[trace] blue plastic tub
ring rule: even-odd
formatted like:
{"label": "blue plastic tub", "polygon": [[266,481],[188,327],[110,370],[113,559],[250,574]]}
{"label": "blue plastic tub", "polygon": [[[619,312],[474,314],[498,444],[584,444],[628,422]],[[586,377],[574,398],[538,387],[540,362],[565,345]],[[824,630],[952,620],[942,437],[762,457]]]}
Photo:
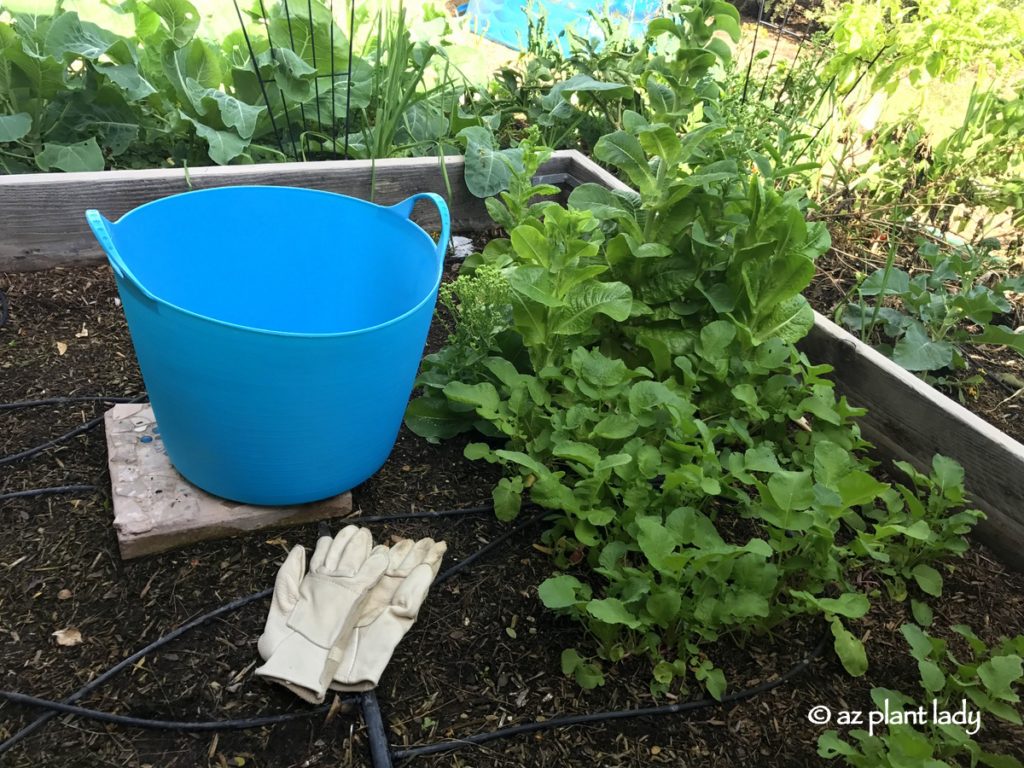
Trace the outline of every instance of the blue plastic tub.
{"label": "blue plastic tub", "polygon": [[[249,504],[276,505],[307,502],[336,495],[364,481],[384,464],[397,437],[432,318],[449,232],[448,208],[437,194],[418,194],[390,208],[328,192],[283,187],[229,187],[190,192],[158,200],[132,210],[114,224],[92,209],[85,214],[113,269],[145,384],[171,462],[191,483],[215,495]],[[440,211],[441,231],[437,244],[408,217],[419,199],[431,200]]]}

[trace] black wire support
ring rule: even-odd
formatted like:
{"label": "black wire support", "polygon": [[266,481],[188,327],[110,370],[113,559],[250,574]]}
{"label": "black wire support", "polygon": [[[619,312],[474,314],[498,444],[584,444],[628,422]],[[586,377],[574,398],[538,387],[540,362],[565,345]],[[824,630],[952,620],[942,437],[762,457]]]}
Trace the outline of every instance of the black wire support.
{"label": "black wire support", "polygon": [[[293,52],[295,51],[295,44],[292,20],[288,0],[282,0],[282,6],[285,14],[290,46]],[[304,104],[301,102],[299,103],[300,115],[303,125],[306,125],[306,117]],[[311,33],[312,35],[312,21],[310,18]],[[269,30],[268,32],[268,41],[269,39]]]}
{"label": "black wire support", "polygon": [[[294,160],[300,160],[300,154],[297,148],[295,140],[295,131],[292,123],[291,112],[288,107],[283,91],[279,88],[278,90],[288,129],[288,136],[292,149]],[[269,25],[269,17],[265,8],[264,0],[258,0],[261,17],[267,36],[269,54],[272,60],[276,62],[276,57],[274,44]],[[253,58],[254,71],[256,72],[257,78],[262,80],[262,76],[259,71],[258,62]],[[271,109],[268,102],[268,110]]]}
{"label": "black wire support", "polygon": [[741,102],[745,104],[746,102],[749,82],[752,69],[752,65],[756,54],[756,47],[759,30],[762,24],[764,5],[764,0],[760,0],[758,8],[758,12],[757,23],[754,30],[754,34],[751,51],[745,76],[743,89],[741,98]]}
{"label": "black wire support", "polygon": [[344,149],[343,154],[344,159],[348,159],[350,126],[352,83],[353,56],[355,29],[355,0],[349,0],[349,30],[348,51],[346,92]]}
{"label": "black wire support", "polygon": [[332,155],[334,160],[338,160],[337,137],[336,90],[335,45],[335,28],[337,25],[335,21],[334,10],[334,0],[329,0],[329,12],[331,20],[330,31],[330,83],[331,105],[331,117]]}
{"label": "black wire support", "polygon": [[773,107],[773,112],[778,113],[782,98],[786,91],[794,73],[799,59],[806,43],[810,40],[810,36],[803,36],[800,40],[793,58],[787,69],[786,75],[776,97]]}
{"label": "black wire support", "polygon": [[[797,156],[799,158],[804,155],[827,125],[831,123],[836,113],[837,107],[841,107],[845,105],[851,95],[881,56],[888,46],[883,46],[867,64],[864,69],[846,92],[841,97],[838,104],[834,104],[832,110],[827,118],[822,122]],[[834,75],[826,89],[830,88],[835,81],[836,77]],[[818,104],[821,104],[820,98]]]}
{"label": "black wire support", "polygon": [[[794,0],[787,9],[780,26],[778,32],[769,62],[767,68],[762,86],[758,96],[759,101],[763,100],[766,89],[768,85],[771,73],[784,30],[789,19],[790,15],[797,4],[799,0]],[[800,36],[801,45],[804,37]]]}
{"label": "black wire support", "polygon": [[259,64],[240,8],[237,0],[233,0],[234,5],[240,26],[259,86],[268,114],[278,147],[282,154],[285,154],[284,144],[278,127],[265,85],[259,70]]}
{"label": "black wire support", "polygon": [[9,298],[3,290],[0,290],[0,328],[8,322],[10,315],[10,305]]}
{"label": "black wire support", "polygon": [[[313,16],[313,11],[312,0],[307,0],[307,6],[309,17],[309,29],[311,49],[312,66],[316,73],[313,80],[314,86],[316,114],[318,131],[322,128],[319,83],[319,70],[317,61],[315,28]],[[331,23],[333,27],[333,17]]]}

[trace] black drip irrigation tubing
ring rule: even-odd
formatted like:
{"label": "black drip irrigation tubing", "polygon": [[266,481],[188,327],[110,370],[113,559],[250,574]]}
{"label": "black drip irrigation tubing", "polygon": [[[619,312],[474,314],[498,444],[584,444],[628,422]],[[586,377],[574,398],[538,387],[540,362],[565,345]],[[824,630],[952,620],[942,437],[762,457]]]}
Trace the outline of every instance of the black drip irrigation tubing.
{"label": "black drip irrigation tubing", "polygon": [[[485,744],[491,741],[559,728],[634,718],[675,714],[706,708],[728,706],[774,689],[806,670],[825,649],[828,637],[826,632],[811,652],[779,677],[717,699],[703,699],[660,706],[571,715],[564,715],[416,747],[393,749],[374,690],[345,699],[350,702],[359,701],[367,731],[372,764],[376,768],[392,768],[393,760],[405,760]],[[134,728],[186,732],[206,732],[248,729],[267,726],[328,713],[329,704],[307,710],[253,718],[210,721],[173,721],[120,715],[76,706],[75,702],[92,692],[121,671],[196,627],[225,614],[272,595],[272,587],[229,602],[201,615],[166,634],[111,667],[62,701],[49,700],[11,691],[0,691],[0,699],[46,710],[43,714],[0,744],[0,756],[34,733],[61,713]],[[546,513],[542,510],[501,534],[483,547],[438,575],[435,586],[449,580],[526,528],[540,521]],[[351,522],[371,523],[477,514],[492,511],[492,505],[469,508],[350,518]],[[0,465],[33,455],[83,432],[103,420],[99,417],[69,433],[34,449],[0,459]],[[0,410],[90,399],[111,402],[138,402],[146,396],[131,399],[91,397],[81,398],[58,398],[0,405]],[[95,486],[63,486],[5,494],[0,499],[85,490],[95,490]]]}
{"label": "black drip irrigation tubing", "polygon": [[453,577],[502,544],[511,537],[542,519],[543,512],[527,519],[515,527],[507,530],[479,550],[439,574],[434,580],[433,585],[439,585]]}
{"label": "black drip irrigation tubing", "polygon": [[[368,735],[373,768],[391,768],[394,760],[405,760],[484,744],[491,741],[545,730],[648,716],[675,714],[704,708],[726,706],[774,689],[804,671],[824,650],[829,635],[825,634],[809,654],[781,676],[753,687],[724,696],[721,700],[705,699],[662,706],[562,716],[543,721],[526,723],[457,739],[398,750],[392,748],[375,693],[371,691],[349,701],[359,700]],[[311,710],[244,719],[208,721],[172,721],[132,717],[74,706],[74,702],[89,694],[122,670],[201,624],[271,595],[272,587],[232,601],[196,618],[165,635],[115,665],[60,702],[9,691],[0,691],[0,698],[19,704],[41,708],[47,710],[34,721],[0,744],[1,755],[62,713],[114,724],[145,729],[196,732],[239,730],[268,726],[327,713],[330,707],[324,705]],[[542,512],[504,532],[479,550],[440,574],[434,584],[442,583],[453,577],[520,531],[542,519]],[[397,514],[364,518],[360,522],[382,522],[418,518],[454,516],[491,511],[491,506],[418,513]]]}
{"label": "black drip irrigation tubing", "polygon": [[[826,632],[808,655],[782,675],[753,687],[723,696],[721,700],[703,699],[659,706],[554,717],[548,720],[531,722],[499,729],[494,731],[417,747],[391,751],[391,759],[403,760],[450,751],[470,746],[478,746],[491,741],[550,729],[650,716],[674,714],[712,707],[725,707],[774,689],[806,670],[825,648],[828,638]],[[375,762],[375,768],[384,768]]]}
{"label": "black drip irrigation tubing", "polygon": [[176,721],[141,718],[115,714],[35,697],[15,692],[0,691],[0,697],[17,704],[50,710],[55,714],[68,714],[88,719],[124,726],[153,730],[165,730],[198,733],[249,729],[269,726],[306,718],[329,711],[327,706],[321,706],[315,709],[247,719],[206,721]]}
{"label": "black drip irrigation tubing", "polygon": [[[135,653],[127,657],[95,678],[59,703],[63,705],[71,705],[101,686],[106,681],[144,657],[194,628],[224,614],[231,612],[251,603],[269,596],[274,592],[272,588],[267,589],[232,601],[192,620],[156,640]],[[4,753],[42,727],[58,715],[60,711],[52,710],[47,711],[5,741],[0,744],[0,754]],[[11,692],[0,691],[0,698],[7,698]],[[41,699],[37,702],[49,709],[49,702],[43,704]]]}
{"label": "black drip irrigation tubing", "polygon": [[371,690],[363,695],[361,703],[362,716],[367,730],[371,763],[374,768],[392,768],[392,752],[387,727],[384,723],[375,691]]}
{"label": "black drip irrigation tubing", "polygon": [[[6,403],[0,403],[0,411],[87,402],[97,402],[114,404],[139,402],[145,396],[138,396],[134,398],[101,396],[97,395],[78,395],[29,400]],[[56,494],[89,492],[99,490],[97,486],[78,484],[18,491],[0,494],[0,501]],[[96,426],[102,421],[102,416],[91,420],[60,437],[45,444],[0,459],[0,466],[39,454],[48,448],[61,443]]]}
{"label": "black drip irrigation tubing", "polygon": [[380,516],[357,517],[345,518],[348,522],[370,523],[399,521],[413,519],[427,519],[483,513],[493,511],[493,505],[480,506],[448,510],[402,513]]}
{"label": "black drip irrigation tubing", "polygon": [[[10,691],[0,691],[0,698],[17,703],[47,709],[44,713],[5,741],[0,743],[0,756],[44,726],[59,714],[66,713],[132,727],[191,732],[230,730],[258,727],[316,715],[328,711],[326,706],[301,712],[276,715],[258,719],[185,722],[154,720],[119,715],[73,706],[75,702],[94,691],[121,671],[191,630],[213,619],[270,596],[274,589],[268,588],[222,605],[182,625],[119,662],[60,702],[44,699]],[[384,522],[477,514],[491,511],[494,507],[487,506],[415,513],[403,513],[355,519],[361,522]],[[504,533],[481,550],[440,574],[439,579],[449,578],[477,559],[482,551],[489,551],[526,525],[522,524]]]}
{"label": "black drip irrigation tubing", "polygon": [[33,400],[19,401],[8,403],[0,403],[0,410],[8,410],[53,405],[60,405],[79,402],[88,402],[93,401],[111,403],[128,403],[137,402],[137,398],[99,396],[91,395],[82,395],[80,396],[67,396]]}
{"label": "black drip irrigation tubing", "polygon": [[[11,464],[37,455],[52,447],[63,443],[94,428],[104,421],[105,416],[102,414],[87,421],[64,434],[32,448],[0,458],[0,466]],[[33,401],[25,401],[18,403],[11,403],[0,406],[0,410],[18,407],[29,407],[67,402],[74,402],[78,398],[56,398],[51,400]],[[141,395],[134,398],[127,399],[119,398],[87,398],[110,402],[117,402],[138,403],[145,400],[146,395]]]}
{"label": "black drip irrigation tubing", "polygon": [[99,488],[94,485],[68,485],[66,486],[50,487],[11,492],[0,494],[0,501],[4,501],[17,498],[24,498],[55,494],[89,492],[95,491]]}

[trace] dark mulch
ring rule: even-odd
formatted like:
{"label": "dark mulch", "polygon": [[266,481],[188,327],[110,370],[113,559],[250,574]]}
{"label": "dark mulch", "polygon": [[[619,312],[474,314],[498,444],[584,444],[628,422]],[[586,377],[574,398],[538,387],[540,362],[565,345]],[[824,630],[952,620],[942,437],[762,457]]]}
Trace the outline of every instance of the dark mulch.
{"label": "dark mulch", "polygon": [[[946,373],[949,384],[935,383],[938,389],[959,402],[983,419],[1020,442],[1024,442],[1024,376],[1024,356],[1012,349],[986,345],[968,347],[964,351],[967,362],[967,370]],[[877,240],[877,231],[866,225],[854,222],[843,212],[838,218],[822,217],[829,226],[834,246],[818,260],[815,278],[805,294],[814,308],[833,319],[837,307],[851,300],[858,280],[857,273],[870,274],[886,265],[886,247]],[[909,248],[898,254],[897,266],[913,272],[928,268]],[[1014,328],[1024,325],[1024,297],[1018,297],[1011,317],[997,318],[999,323]],[[1021,252],[1020,242],[1014,244],[1017,254]],[[977,376],[979,382],[967,382]]]}
{"label": "dark mulch", "polygon": [[[74,483],[97,484],[97,492],[7,501],[0,511],[5,528],[0,546],[0,687],[59,700],[131,652],[201,612],[268,587],[289,546],[314,542],[315,525],[245,536],[125,563],[120,560],[110,520],[104,437],[97,429],[34,458],[0,469],[0,492]],[[535,587],[551,570],[546,556],[534,547],[540,528],[532,528],[432,593],[415,628],[399,649],[377,693],[395,745],[430,743],[560,714],[653,705],[643,662],[624,663],[598,691],[583,692],[559,673],[559,654],[566,647],[586,644],[575,625],[542,609]],[[838,709],[870,709],[869,689],[880,684],[917,693],[898,628],[907,618],[904,607],[880,604],[855,629],[867,638],[872,667],[867,677],[851,680],[828,651],[797,680],[728,710],[704,709],[690,714],[548,731],[412,762],[424,766],[676,766],[819,766],[814,744],[822,728],[807,723],[807,711],[819,703]],[[136,395],[143,389],[107,268],[82,268],[0,277],[0,287],[11,295],[11,321],[0,329],[0,402],[69,394]],[[138,731],[62,717],[3,757],[4,766],[368,766],[367,738],[358,714],[343,708],[327,723],[323,718],[220,736]],[[304,705],[252,675],[266,604],[262,601],[203,627],[138,664],[80,703],[88,707],[141,716],[188,720],[236,718],[303,709]],[[492,467],[464,460],[461,440],[435,447],[403,431],[387,465],[354,493],[356,509],[366,515],[471,506],[486,501],[495,478]],[[971,623],[986,639],[1019,631],[1024,624],[1024,576],[1007,572],[979,546],[949,569],[936,625]],[[818,640],[822,627],[797,622],[773,635],[745,642],[722,641],[710,654],[726,671],[733,689],[770,679],[796,664]],[[0,456],[38,444],[102,412],[102,406],[87,404],[0,412]],[[378,541],[397,535],[444,537],[450,544],[446,564],[456,563],[507,529],[487,514],[454,519],[374,525]],[[981,733],[987,746],[1024,755],[1024,732],[989,721]],[[34,711],[0,703],[0,740],[32,720]],[[53,631],[78,628],[84,641],[73,648],[56,645]]]}

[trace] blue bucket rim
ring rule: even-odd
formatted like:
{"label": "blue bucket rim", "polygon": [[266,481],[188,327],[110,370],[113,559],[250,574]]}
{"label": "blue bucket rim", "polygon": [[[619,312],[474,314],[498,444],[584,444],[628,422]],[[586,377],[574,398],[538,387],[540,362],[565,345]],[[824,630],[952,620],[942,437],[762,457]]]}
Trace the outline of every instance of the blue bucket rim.
{"label": "blue bucket rim", "polygon": [[[415,314],[436,296],[443,274],[444,258],[437,258],[436,275],[432,287],[422,299],[407,311],[384,322],[375,325],[348,331],[320,332],[300,332],[269,329],[243,325],[212,317],[179,306],[155,294],[152,300],[171,309],[189,316],[225,327],[253,333],[296,338],[337,338],[354,336],[379,330],[398,323]],[[284,190],[311,193],[343,199],[385,210],[391,207],[331,191],[284,185],[247,185],[230,185],[187,191],[165,196],[142,204],[128,211],[112,223],[116,226],[135,213],[174,198],[246,189],[251,190]],[[424,229],[411,220],[392,212],[398,218],[417,230],[435,252],[438,246]],[[115,269],[115,279],[123,280],[130,285],[134,284],[132,280],[118,276]]]}

